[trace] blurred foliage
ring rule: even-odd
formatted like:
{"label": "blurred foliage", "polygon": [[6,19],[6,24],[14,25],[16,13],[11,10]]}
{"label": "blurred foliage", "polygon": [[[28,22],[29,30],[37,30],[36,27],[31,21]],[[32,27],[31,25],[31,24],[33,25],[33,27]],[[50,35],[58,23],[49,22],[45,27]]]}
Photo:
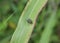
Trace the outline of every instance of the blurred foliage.
{"label": "blurred foliage", "polygon": [[[14,31],[15,31],[17,24],[23,10],[25,8],[26,4],[29,0],[0,0],[0,43],[9,43],[9,42]],[[43,9],[42,9],[42,11],[39,13],[37,20],[36,20],[36,25],[35,24],[34,30],[31,36],[31,38],[30,38],[29,43],[37,43],[39,41],[39,39],[44,29],[45,25],[46,25],[48,18],[50,17],[51,13],[53,11],[53,8],[56,6],[57,7],[56,18],[57,19],[57,22],[54,28],[53,33],[52,32],[51,39],[50,39],[50,43],[60,43],[60,0],[54,0],[55,3],[55,6],[53,6],[53,8],[51,8],[52,4],[54,4],[54,3],[49,2],[49,0]],[[52,9],[52,10],[51,9]]]}

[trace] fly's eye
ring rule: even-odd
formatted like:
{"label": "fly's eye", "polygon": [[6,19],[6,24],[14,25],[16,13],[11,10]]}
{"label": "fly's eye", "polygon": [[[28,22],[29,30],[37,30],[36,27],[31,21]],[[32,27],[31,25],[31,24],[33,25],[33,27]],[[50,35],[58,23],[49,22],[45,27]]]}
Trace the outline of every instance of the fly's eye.
{"label": "fly's eye", "polygon": [[27,21],[30,25],[31,24],[33,23],[31,19],[27,19]]}

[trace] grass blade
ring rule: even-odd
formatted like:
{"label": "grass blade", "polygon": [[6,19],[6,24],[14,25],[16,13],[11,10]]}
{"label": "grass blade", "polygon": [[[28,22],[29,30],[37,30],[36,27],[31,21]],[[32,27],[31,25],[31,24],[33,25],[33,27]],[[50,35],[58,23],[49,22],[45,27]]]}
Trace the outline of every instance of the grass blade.
{"label": "grass blade", "polygon": [[[48,21],[47,22],[43,32],[39,43],[49,43],[50,37],[53,31],[54,27],[56,24],[57,20],[56,16],[57,8],[54,7],[54,9],[51,13],[51,15]],[[53,7],[53,6],[52,5],[52,7]]]}
{"label": "grass blade", "polygon": [[35,21],[37,17],[39,12],[41,11],[45,4],[46,4],[47,0],[29,0],[29,1],[26,7],[25,8],[25,9],[22,14],[19,20],[18,25],[16,29],[16,30],[13,35],[10,43],[28,43],[28,41],[30,37],[33,30],[34,24],[35,26]]}

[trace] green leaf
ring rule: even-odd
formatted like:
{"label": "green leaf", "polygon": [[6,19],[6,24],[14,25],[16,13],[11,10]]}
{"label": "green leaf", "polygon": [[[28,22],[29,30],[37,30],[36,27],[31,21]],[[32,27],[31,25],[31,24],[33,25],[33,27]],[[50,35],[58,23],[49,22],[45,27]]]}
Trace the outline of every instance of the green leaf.
{"label": "green leaf", "polygon": [[46,23],[44,30],[41,36],[41,38],[39,43],[49,43],[50,39],[51,36],[55,25],[56,25],[57,20],[56,15],[56,11],[58,10],[54,9],[51,13],[51,15],[47,22]]}
{"label": "green leaf", "polygon": [[[18,25],[13,35],[10,43],[28,43],[28,41],[30,37],[32,32],[35,25],[36,19],[38,15],[38,14],[42,9],[46,3],[48,1],[46,0],[29,0],[29,1],[22,14],[19,20]],[[31,24],[31,22],[32,22],[32,23]]]}
{"label": "green leaf", "polygon": [[12,18],[10,17],[12,17],[14,13],[12,14],[6,19],[1,23],[0,24],[0,31],[1,31],[5,30],[7,26],[7,22],[10,21],[8,20]]}

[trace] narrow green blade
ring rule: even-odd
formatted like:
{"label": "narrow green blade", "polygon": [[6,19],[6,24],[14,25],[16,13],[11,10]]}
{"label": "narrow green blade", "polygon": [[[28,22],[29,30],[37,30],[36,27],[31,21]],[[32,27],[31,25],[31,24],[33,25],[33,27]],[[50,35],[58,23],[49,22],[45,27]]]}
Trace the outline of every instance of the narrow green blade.
{"label": "narrow green blade", "polygon": [[36,18],[37,18],[38,14],[42,9],[46,3],[48,1],[46,0],[29,0],[29,3],[28,1],[27,5],[24,10],[19,20],[18,25],[16,29],[16,30],[13,35],[10,43],[28,43],[28,41],[30,37],[34,27]]}

